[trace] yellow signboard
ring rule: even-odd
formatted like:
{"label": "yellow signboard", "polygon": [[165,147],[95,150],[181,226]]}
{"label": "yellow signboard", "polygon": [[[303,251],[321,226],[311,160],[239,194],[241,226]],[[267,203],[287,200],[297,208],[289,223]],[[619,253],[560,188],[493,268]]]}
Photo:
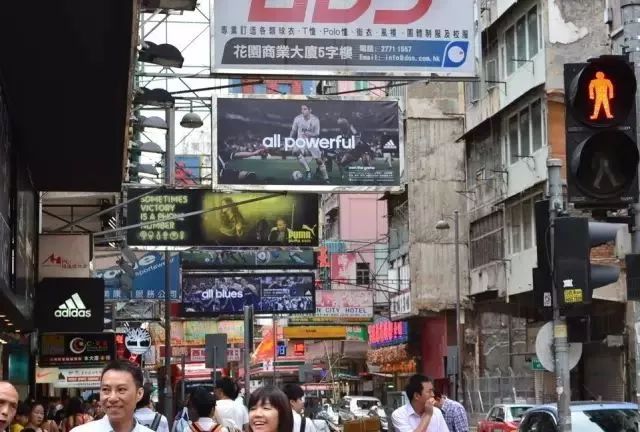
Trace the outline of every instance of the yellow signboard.
{"label": "yellow signboard", "polygon": [[285,339],[346,339],[347,334],[347,330],[345,326],[296,326],[294,327],[287,327],[283,328],[283,335]]}

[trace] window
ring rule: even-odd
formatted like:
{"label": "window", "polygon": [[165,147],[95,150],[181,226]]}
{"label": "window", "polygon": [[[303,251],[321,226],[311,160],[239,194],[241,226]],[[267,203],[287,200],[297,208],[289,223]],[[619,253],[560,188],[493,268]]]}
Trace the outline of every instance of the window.
{"label": "window", "polygon": [[509,118],[508,125],[508,134],[510,154],[510,159],[512,164],[518,161],[519,151],[519,136],[518,127],[519,129],[518,121],[518,117],[519,116],[515,115]]}
{"label": "window", "polygon": [[369,285],[370,281],[370,274],[369,263],[356,263],[356,285]]}
{"label": "window", "polygon": [[541,100],[539,99],[531,104],[531,131],[532,135],[531,137],[532,151],[534,152],[541,148],[542,148],[543,139],[542,126],[542,119]]}
{"label": "window", "polygon": [[256,94],[266,94],[266,84],[254,84],[253,87],[253,93]]}
{"label": "window", "polygon": [[506,53],[506,57],[505,61],[506,63],[507,75],[512,74],[515,70],[515,64],[514,59],[516,58],[515,37],[515,31],[512,25],[505,33]]}
{"label": "window", "polygon": [[529,59],[536,55],[539,49],[538,42],[539,44],[538,35],[538,24],[537,7],[533,7],[527,14],[527,20],[528,42],[528,49]]}
{"label": "window", "polygon": [[513,205],[509,210],[509,228],[510,246],[509,250],[511,254],[518,253],[522,251],[527,250],[535,246],[534,240],[535,238],[534,203],[543,197],[539,194]]}
{"label": "window", "polygon": [[503,214],[501,211],[489,215],[471,223],[470,229],[471,267],[475,268],[497,260],[502,259],[504,251],[503,244]]}
{"label": "window", "polygon": [[518,112],[508,119],[507,134],[510,156],[510,163],[513,164],[523,157],[529,156],[536,151],[542,148],[544,139],[542,121],[542,107],[541,100],[538,99]]}
{"label": "window", "polygon": [[506,72],[508,76],[528,60],[532,59],[539,51],[541,44],[541,33],[538,27],[538,20],[537,7],[532,7],[527,13],[523,15],[517,20],[515,25],[511,26],[505,31],[504,36],[506,48],[506,59],[504,59],[506,64]]}

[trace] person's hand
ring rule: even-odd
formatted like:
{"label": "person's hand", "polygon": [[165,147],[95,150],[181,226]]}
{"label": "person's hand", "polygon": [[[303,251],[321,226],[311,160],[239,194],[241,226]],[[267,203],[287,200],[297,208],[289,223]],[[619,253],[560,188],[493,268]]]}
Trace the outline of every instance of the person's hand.
{"label": "person's hand", "polygon": [[432,415],[433,417],[434,409],[434,400],[433,398],[429,398],[425,403],[425,410],[423,415],[431,417]]}

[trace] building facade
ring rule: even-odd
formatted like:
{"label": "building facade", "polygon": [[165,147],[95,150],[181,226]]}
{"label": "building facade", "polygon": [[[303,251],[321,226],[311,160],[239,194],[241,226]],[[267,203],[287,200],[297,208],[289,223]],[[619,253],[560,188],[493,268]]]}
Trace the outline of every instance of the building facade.
{"label": "building facade", "polygon": [[[535,337],[544,320],[533,301],[532,269],[537,260],[534,213],[534,203],[545,196],[548,176],[546,163],[549,158],[565,159],[563,65],[611,52],[604,2],[556,1],[540,1],[480,0],[477,44],[481,49],[481,59],[477,61],[481,81],[466,84],[465,99],[466,187],[467,191],[466,210],[469,216],[469,287],[475,313],[467,329],[467,336],[475,345],[475,364],[468,381],[472,404],[477,411],[488,398],[516,398],[539,402],[555,398],[555,385],[551,373],[536,370]],[[621,400],[628,395],[625,365],[625,350],[602,342],[608,335],[624,335],[624,289],[623,282],[595,290],[593,314],[581,320],[588,336],[581,361],[572,372],[572,398],[577,400],[597,398]],[[605,250],[604,259],[612,258]]]}

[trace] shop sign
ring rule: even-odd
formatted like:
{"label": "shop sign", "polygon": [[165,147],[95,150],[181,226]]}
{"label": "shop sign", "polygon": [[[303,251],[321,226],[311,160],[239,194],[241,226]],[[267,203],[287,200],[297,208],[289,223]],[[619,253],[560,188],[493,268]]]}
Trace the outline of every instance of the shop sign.
{"label": "shop sign", "polygon": [[408,323],[405,321],[398,321],[394,322],[388,321],[370,325],[368,329],[369,331],[369,345],[375,348],[402,344],[408,342]]}
{"label": "shop sign", "polygon": [[391,318],[394,319],[401,317],[406,316],[411,314],[411,291],[407,291],[399,294],[391,298]]}
{"label": "shop sign", "polygon": [[102,368],[74,368],[72,369],[60,369],[59,372],[58,379],[54,384],[54,388],[99,388],[101,383]]}
{"label": "shop sign", "polygon": [[115,358],[115,334],[111,333],[87,333],[85,334],[41,334],[39,342],[39,366],[45,367],[54,366],[71,366],[79,365],[86,366],[107,363]]}
{"label": "shop sign", "polygon": [[91,236],[82,234],[64,234],[56,235],[44,234],[39,236],[39,262],[38,275],[40,280],[47,277],[76,277],[85,278],[90,276],[91,246]]}
{"label": "shop sign", "polygon": [[347,334],[346,327],[342,326],[298,326],[294,327],[285,327],[283,330],[283,335],[285,339],[308,339],[312,340],[333,339],[346,339]]}

